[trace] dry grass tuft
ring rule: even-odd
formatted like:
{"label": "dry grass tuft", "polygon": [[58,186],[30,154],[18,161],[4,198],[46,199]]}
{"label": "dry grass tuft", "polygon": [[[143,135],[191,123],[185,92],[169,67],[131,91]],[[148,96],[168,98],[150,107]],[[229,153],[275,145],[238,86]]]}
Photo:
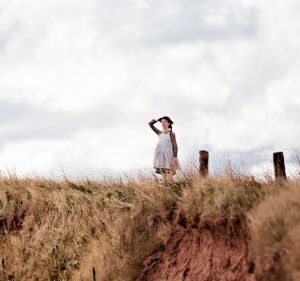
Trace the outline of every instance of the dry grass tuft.
{"label": "dry grass tuft", "polygon": [[[251,220],[250,229],[252,238],[250,247],[253,258],[258,265],[262,265],[259,272],[261,280],[280,280],[284,281],[293,280],[299,280],[300,276],[300,185],[298,181],[292,181],[287,184],[282,186],[274,193],[268,196],[260,205],[253,209],[250,216]],[[274,275],[274,278],[270,278],[270,274]]]}

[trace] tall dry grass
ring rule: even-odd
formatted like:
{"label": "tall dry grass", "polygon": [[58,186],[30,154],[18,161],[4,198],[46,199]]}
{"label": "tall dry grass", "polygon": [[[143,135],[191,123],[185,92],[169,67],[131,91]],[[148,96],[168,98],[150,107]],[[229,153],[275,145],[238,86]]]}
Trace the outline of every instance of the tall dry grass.
{"label": "tall dry grass", "polygon": [[260,265],[257,273],[261,280],[272,280],[293,281],[300,280],[300,185],[299,181],[292,181],[283,185],[275,192],[266,197],[262,202],[251,211],[251,218],[250,229],[251,237],[250,252],[256,265]]}
{"label": "tall dry grass", "polygon": [[[299,180],[293,179],[287,183],[279,183],[271,180],[263,181],[257,179],[252,175],[241,170],[228,161],[225,167],[204,179],[199,176],[197,167],[193,165],[182,171],[184,175],[168,187],[163,186],[155,175],[151,176],[127,177],[126,181],[110,177],[99,180],[86,178],[78,180],[63,179],[57,180],[42,177],[20,178],[13,174],[0,177],[0,255],[1,261],[0,280],[92,280],[94,273],[97,280],[134,280],[142,268],[142,261],[153,252],[162,249],[171,229],[168,223],[160,219],[160,212],[174,208],[181,208],[187,211],[196,210],[204,215],[213,212],[225,212],[237,215],[243,212],[251,212],[253,223],[252,234],[254,238],[252,246],[258,261],[268,247],[280,236],[278,247],[286,248],[289,254],[289,263],[285,269],[295,273],[299,256],[293,253],[293,249],[287,246],[290,242],[297,246],[300,229],[296,222],[299,218],[297,214],[299,189]],[[276,200],[277,210],[270,202]],[[289,224],[293,225],[291,232],[287,231]],[[278,227],[277,234],[271,230]],[[286,220],[281,217],[289,214]],[[266,227],[265,220],[270,221]]]}
{"label": "tall dry grass", "polygon": [[100,181],[93,181],[88,179],[84,181],[74,181],[66,180],[56,181],[44,178],[22,179],[12,175],[0,178],[0,239],[1,243],[0,254],[2,263],[1,274],[1,280],[91,280],[93,267],[97,276],[97,280],[126,280],[135,275],[143,259],[154,250],[159,248],[168,231],[168,226],[157,220],[157,214],[161,211],[175,207],[178,196],[168,188],[162,188],[157,181],[145,178],[135,179],[129,179],[125,182],[111,178]]}

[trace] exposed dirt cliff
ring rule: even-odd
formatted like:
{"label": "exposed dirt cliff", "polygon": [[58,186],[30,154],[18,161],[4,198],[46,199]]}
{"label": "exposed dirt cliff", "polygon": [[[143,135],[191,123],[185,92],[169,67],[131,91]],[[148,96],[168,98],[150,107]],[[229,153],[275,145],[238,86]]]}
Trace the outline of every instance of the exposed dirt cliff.
{"label": "exposed dirt cliff", "polygon": [[196,281],[218,281],[252,281],[256,280],[253,273],[253,266],[248,260],[248,236],[247,219],[245,215],[237,216],[231,216],[228,214],[212,214],[204,216],[200,214],[196,213],[188,215],[179,210],[176,210],[161,214],[172,223],[172,231],[162,251],[157,252],[147,258],[144,262],[144,268],[137,281],[175,281],[179,280]]}

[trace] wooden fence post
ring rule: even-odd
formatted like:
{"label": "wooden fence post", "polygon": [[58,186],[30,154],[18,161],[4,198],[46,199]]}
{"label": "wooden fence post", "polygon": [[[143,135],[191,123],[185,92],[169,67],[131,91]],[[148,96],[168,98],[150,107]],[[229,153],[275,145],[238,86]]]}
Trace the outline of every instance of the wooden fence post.
{"label": "wooden fence post", "polygon": [[199,160],[200,164],[199,171],[201,176],[206,177],[208,175],[209,169],[208,167],[209,155],[208,151],[202,150],[200,150],[200,158]]}
{"label": "wooden fence post", "polygon": [[285,169],[284,157],[283,152],[274,152],[273,155],[273,160],[275,175],[275,179],[282,179],[287,180]]}

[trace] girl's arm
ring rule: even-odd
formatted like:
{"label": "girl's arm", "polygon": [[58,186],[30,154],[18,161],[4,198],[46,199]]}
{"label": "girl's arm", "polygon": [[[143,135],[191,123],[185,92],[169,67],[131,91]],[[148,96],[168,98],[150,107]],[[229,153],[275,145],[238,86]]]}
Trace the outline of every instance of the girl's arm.
{"label": "girl's arm", "polygon": [[154,126],[154,122],[155,123],[158,121],[154,119],[152,119],[152,120],[148,122],[148,123],[151,128],[157,135],[161,133],[161,131]]}
{"label": "girl's arm", "polygon": [[171,133],[171,138],[173,150],[173,157],[177,157],[178,149],[176,138],[176,136],[174,132]]}

